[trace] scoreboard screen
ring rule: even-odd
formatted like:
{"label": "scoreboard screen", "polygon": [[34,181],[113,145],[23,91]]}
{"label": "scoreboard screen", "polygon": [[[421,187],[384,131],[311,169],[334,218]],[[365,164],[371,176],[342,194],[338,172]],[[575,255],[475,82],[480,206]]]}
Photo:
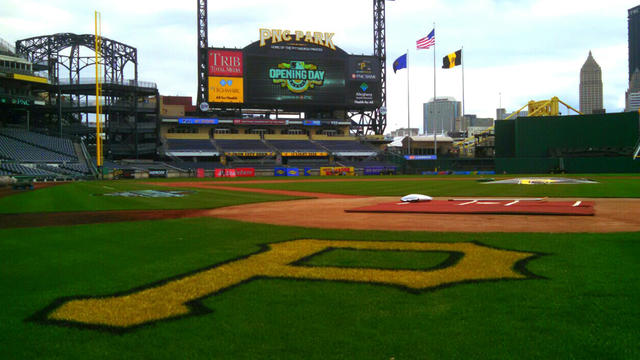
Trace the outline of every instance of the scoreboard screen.
{"label": "scoreboard screen", "polygon": [[294,40],[295,36],[290,36],[290,41],[269,41],[262,38],[243,49],[209,49],[209,103],[249,107],[279,107],[287,109],[323,108],[365,110],[372,110],[378,108],[381,102],[380,85],[380,67],[377,57],[350,55],[330,43],[329,46],[318,41]]}

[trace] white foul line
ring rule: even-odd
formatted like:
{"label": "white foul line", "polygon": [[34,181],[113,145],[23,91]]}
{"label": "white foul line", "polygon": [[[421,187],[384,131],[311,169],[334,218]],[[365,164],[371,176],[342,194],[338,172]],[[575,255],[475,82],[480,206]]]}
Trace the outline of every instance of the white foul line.
{"label": "white foul line", "polygon": [[516,201],[513,201],[504,205],[505,206],[510,206],[519,202],[519,200],[514,200]]}
{"label": "white foul line", "polygon": [[464,203],[456,204],[459,206],[471,204],[475,203],[479,200],[471,200],[473,201],[469,201]]}
{"label": "white foul line", "polygon": [[572,207],[576,207],[580,205],[581,203],[581,201],[576,201],[572,206]]}

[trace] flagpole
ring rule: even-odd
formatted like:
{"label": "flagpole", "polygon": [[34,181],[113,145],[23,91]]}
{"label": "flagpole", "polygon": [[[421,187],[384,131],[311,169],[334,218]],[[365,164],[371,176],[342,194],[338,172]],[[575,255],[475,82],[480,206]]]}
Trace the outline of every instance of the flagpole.
{"label": "flagpole", "polygon": [[[432,115],[435,114],[436,96],[436,45],[434,40],[434,52],[433,56],[434,62],[433,70],[434,72],[433,76],[434,88],[433,95],[434,93],[433,100],[433,104]],[[434,144],[434,154],[437,158],[437,149],[436,124],[436,120],[434,115],[433,120]],[[433,24],[434,38],[435,36],[435,21]]]}
{"label": "flagpole", "polygon": [[465,111],[465,99],[464,80],[464,65],[465,57],[463,54],[463,45],[461,48],[461,56],[462,76],[462,117],[464,121]]}
{"label": "flagpole", "polygon": [[407,102],[408,114],[407,112],[408,120],[408,144],[407,155],[411,155],[411,143],[410,110],[410,86],[409,65],[409,49],[407,49],[406,57],[407,73]]}

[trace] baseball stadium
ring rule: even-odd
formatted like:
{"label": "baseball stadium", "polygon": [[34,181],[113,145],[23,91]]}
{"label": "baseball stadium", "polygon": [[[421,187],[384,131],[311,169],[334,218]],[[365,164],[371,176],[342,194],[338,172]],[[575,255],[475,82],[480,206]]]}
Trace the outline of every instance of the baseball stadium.
{"label": "baseball stadium", "polygon": [[95,14],[95,34],[53,33],[0,44],[0,251],[1,255],[0,358],[300,359],[441,359],[640,358],[640,174],[640,111],[583,114],[557,98],[527,103],[528,116],[505,117],[479,132],[405,137],[397,148],[387,136],[386,32],[385,0],[373,0],[373,55],[351,54],[340,47],[333,33],[290,29],[256,28],[256,40],[242,48],[209,47],[207,0],[197,0],[198,68],[197,97],[161,95],[155,82],[140,81],[136,48],[101,35],[99,13]]}

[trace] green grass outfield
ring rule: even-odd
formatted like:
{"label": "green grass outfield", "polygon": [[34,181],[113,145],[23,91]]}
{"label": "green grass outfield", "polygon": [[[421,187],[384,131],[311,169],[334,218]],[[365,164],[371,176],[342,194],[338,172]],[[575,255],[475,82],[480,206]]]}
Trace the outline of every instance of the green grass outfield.
{"label": "green grass outfield", "polygon": [[[432,196],[507,196],[530,197],[616,197],[629,198],[640,197],[640,177],[627,175],[588,175],[572,177],[593,179],[599,183],[592,184],[521,185],[515,184],[488,184],[477,181],[488,177],[470,176],[424,176],[420,178],[413,176],[398,176],[394,177],[384,176],[351,177],[350,181],[330,182],[277,182],[262,184],[235,184],[233,186],[302,191],[377,196],[401,196],[412,193],[420,193]],[[492,178],[499,179],[505,179],[517,177],[529,177],[518,175],[507,176],[501,175]],[[327,180],[327,177],[316,177],[315,179]],[[543,175],[531,175],[537,177],[550,177]],[[279,178],[283,180],[290,180],[293,178]]]}
{"label": "green grass outfield", "polygon": [[[51,212],[148,209],[175,209],[212,208],[258,202],[295,199],[295,197],[276,195],[222,191],[213,189],[171,188],[146,184],[146,181],[121,180],[123,181],[95,181],[77,182],[39,189],[35,191],[21,191],[11,196],[0,198],[0,213]],[[184,190],[193,192],[186,197],[158,198],[106,196],[104,194],[136,190]]]}
{"label": "green grass outfield", "polygon": [[[640,233],[584,234],[528,234],[396,232],[309,229],[255,224],[206,218],[0,230],[0,359],[50,358],[61,359],[184,359],[410,359],[479,358],[483,359],[600,358],[627,359],[640,358]],[[201,300],[210,313],[149,324],[124,333],[35,322],[32,317],[60,298],[83,295],[96,296],[119,293],[244,257],[260,250],[264,244],[303,239],[432,242],[477,242],[492,247],[545,254],[529,261],[525,268],[537,278],[465,283],[415,294],[397,287],[357,283],[259,278]],[[213,207],[286,198],[198,189],[199,198],[144,199],[128,198],[106,201],[104,196],[92,196],[100,191],[149,189],[138,182],[86,182],[22,193],[0,199],[0,212],[8,213],[6,206],[20,206],[21,211],[46,211],[151,208]],[[440,253],[410,253],[341,250],[323,253],[307,260],[308,265],[321,266],[429,269],[445,261]],[[389,193],[383,192],[382,182],[359,182],[363,194],[400,195],[411,192],[445,196],[467,196],[455,184],[415,181],[385,183]],[[304,183],[306,191],[322,191],[327,184],[336,187],[329,192],[349,192],[354,182]],[[640,180],[613,178],[608,186],[622,193],[631,191]],[[489,186],[470,179],[464,186],[469,190]],[[585,190],[581,196],[600,196],[600,190]],[[441,193],[419,190],[428,184]],[[535,185],[528,188],[555,189],[549,185]],[[263,186],[289,186],[294,184],[267,184]],[[490,192],[479,195],[496,196],[504,194]],[[556,185],[567,189],[577,185]]]}
{"label": "green grass outfield", "polygon": [[[0,213],[71,211],[124,210],[135,209],[170,209],[211,208],[255,202],[296,199],[288,196],[224,191],[212,189],[172,188],[162,187],[163,182],[212,182],[219,185],[224,185],[230,181],[235,181],[229,186],[359,195],[382,196],[403,196],[410,193],[420,193],[432,196],[467,196],[560,197],[624,197],[629,198],[640,197],[640,177],[625,175],[586,175],[576,176],[597,180],[598,184],[548,185],[486,184],[478,181],[484,177],[476,176],[456,176],[452,180],[446,176],[435,177],[429,176],[420,177],[412,176],[373,176],[348,178],[344,181],[340,178],[314,177],[279,178],[193,179],[146,179],[142,181],[125,180],[115,181],[95,181],[79,182],[42,189],[34,192],[24,191],[8,197],[0,198]],[[127,198],[102,196],[107,193],[147,189],[196,191],[192,195],[181,198]],[[267,183],[254,184],[248,183],[254,179],[267,181]],[[335,180],[323,182],[310,182],[304,180]],[[514,177],[501,175],[494,178],[499,179]],[[277,180],[296,181],[282,183]]]}

